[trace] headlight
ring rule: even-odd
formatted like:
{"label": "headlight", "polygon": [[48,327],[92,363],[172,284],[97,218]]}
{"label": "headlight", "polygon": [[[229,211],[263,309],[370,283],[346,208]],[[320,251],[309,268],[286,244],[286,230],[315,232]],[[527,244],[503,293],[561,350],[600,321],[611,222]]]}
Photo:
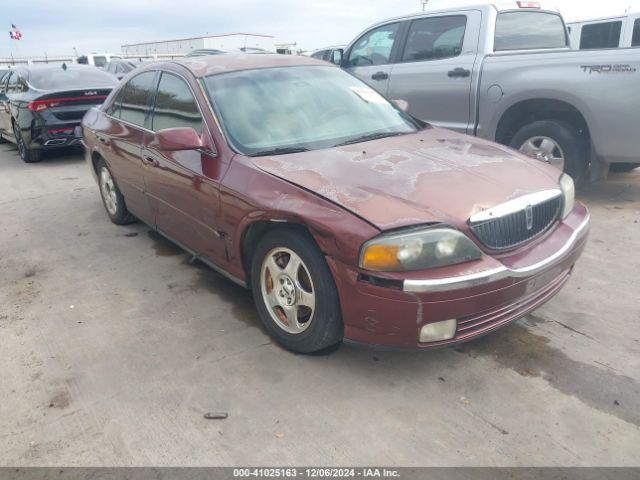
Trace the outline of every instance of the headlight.
{"label": "headlight", "polygon": [[571,177],[567,174],[563,173],[560,178],[560,187],[562,191],[563,195],[563,204],[562,219],[566,218],[573,209],[575,200],[575,190],[574,183]]}
{"label": "headlight", "polygon": [[452,265],[481,258],[481,252],[471,240],[459,231],[444,227],[435,227],[394,233],[379,236],[365,243],[362,248],[360,258],[360,267],[368,270],[381,271],[407,271]]}

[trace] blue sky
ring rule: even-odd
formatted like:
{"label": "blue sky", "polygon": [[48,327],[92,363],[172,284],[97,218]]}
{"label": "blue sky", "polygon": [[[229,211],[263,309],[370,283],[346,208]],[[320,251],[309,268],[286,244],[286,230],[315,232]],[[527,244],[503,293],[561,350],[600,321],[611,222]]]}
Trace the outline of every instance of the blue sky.
{"label": "blue sky", "polygon": [[[121,44],[212,34],[239,32],[271,34],[280,42],[296,42],[303,49],[313,49],[328,45],[346,43],[367,26],[382,19],[421,10],[421,0],[259,0],[249,1],[227,0],[67,0],[63,3],[52,0],[23,0],[18,2],[5,2],[0,11],[0,30],[5,24],[5,34],[0,36],[0,56],[52,55],[73,53],[73,46],[81,53],[102,52],[119,52]],[[628,7],[640,9],[640,0],[557,0],[553,3],[545,2],[545,6],[556,5],[567,18],[621,14]],[[431,0],[429,5],[434,8],[457,4],[481,3],[483,0]],[[11,41],[8,33],[11,23],[15,23],[23,32],[23,41]]]}

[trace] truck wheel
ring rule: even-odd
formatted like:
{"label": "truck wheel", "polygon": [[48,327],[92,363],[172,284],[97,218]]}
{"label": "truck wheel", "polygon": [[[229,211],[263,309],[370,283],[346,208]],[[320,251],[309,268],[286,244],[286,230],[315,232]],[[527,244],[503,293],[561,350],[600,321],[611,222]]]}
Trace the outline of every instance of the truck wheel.
{"label": "truck wheel", "polygon": [[510,142],[510,146],[535,159],[546,162],[569,174],[573,179],[576,186],[580,186],[587,180],[589,163],[587,144],[575,127],[567,122],[552,120],[534,121],[519,129]]}
{"label": "truck wheel", "polygon": [[343,336],[343,325],[338,295],[333,278],[325,259],[313,240],[306,234],[293,229],[278,229],[267,233],[258,244],[252,259],[251,272],[251,284],[254,300],[261,320],[268,332],[286,349],[301,353],[309,353],[325,349],[340,342]]}
{"label": "truck wheel", "polygon": [[14,123],[13,125],[14,133],[19,154],[22,160],[26,163],[36,163],[41,161],[41,150],[29,149],[24,141],[19,127]]}
{"label": "truck wheel", "polygon": [[639,167],[640,167],[640,164],[636,163],[614,163],[610,164],[610,171],[612,172],[623,173],[627,173]]}
{"label": "truck wheel", "polygon": [[96,168],[102,201],[106,211],[111,221],[118,225],[123,225],[135,222],[137,220],[133,215],[128,212],[123,195],[119,190],[112,177],[111,173],[103,159],[99,159]]}

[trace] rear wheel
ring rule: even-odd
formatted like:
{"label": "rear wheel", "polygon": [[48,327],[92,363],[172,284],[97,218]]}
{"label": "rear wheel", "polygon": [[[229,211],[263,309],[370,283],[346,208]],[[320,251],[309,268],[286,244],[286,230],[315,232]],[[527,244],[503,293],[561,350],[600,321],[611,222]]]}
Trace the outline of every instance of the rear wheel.
{"label": "rear wheel", "polygon": [[587,143],[581,136],[579,131],[572,125],[566,122],[553,120],[546,120],[533,122],[519,129],[511,140],[510,146],[535,159],[548,163],[569,174],[573,178],[575,185],[582,185],[587,180],[589,163]]}
{"label": "rear wheel", "polygon": [[14,121],[13,126],[14,134],[16,141],[18,152],[22,160],[26,163],[35,163],[41,161],[41,152],[42,151],[28,148],[23,139],[19,126]]}
{"label": "rear wheel", "polygon": [[610,164],[610,170],[611,172],[622,173],[627,173],[639,167],[640,167],[640,164],[636,163],[614,163]]}
{"label": "rear wheel", "polygon": [[110,171],[107,166],[104,160],[100,159],[96,167],[98,176],[98,180],[103,204],[111,221],[116,224],[121,225],[132,223],[136,221],[136,218],[128,212],[124,198],[114,181]]}
{"label": "rear wheel", "polygon": [[284,347],[294,352],[307,353],[325,349],[341,341],[343,336],[343,326],[338,296],[334,280],[323,255],[308,234],[292,229],[279,229],[267,233],[258,244],[252,259],[251,274],[251,284],[256,305],[261,320],[270,334]]}

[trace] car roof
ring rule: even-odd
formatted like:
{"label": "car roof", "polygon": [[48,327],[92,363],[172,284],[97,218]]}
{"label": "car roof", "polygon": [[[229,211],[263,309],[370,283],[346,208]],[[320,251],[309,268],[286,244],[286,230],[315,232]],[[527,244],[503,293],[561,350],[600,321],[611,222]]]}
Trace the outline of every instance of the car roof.
{"label": "car roof", "polygon": [[[245,70],[279,67],[310,66],[316,65],[321,66],[331,65],[323,61],[304,56],[300,56],[276,54],[263,54],[259,55],[251,54],[226,54],[222,55],[195,57],[187,57],[169,62],[169,63],[182,65],[193,73],[198,78],[210,75]],[[159,64],[154,64],[153,68],[158,68]]]}
{"label": "car roof", "polygon": [[[58,64],[52,65],[48,64],[46,65],[22,65],[14,67],[15,71],[16,70],[31,72],[35,71],[40,72],[45,71],[54,71],[62,69],[62,64]],[[67,70],[95,69],[96,67],[89,65],[78,64],[66,63]]]}

